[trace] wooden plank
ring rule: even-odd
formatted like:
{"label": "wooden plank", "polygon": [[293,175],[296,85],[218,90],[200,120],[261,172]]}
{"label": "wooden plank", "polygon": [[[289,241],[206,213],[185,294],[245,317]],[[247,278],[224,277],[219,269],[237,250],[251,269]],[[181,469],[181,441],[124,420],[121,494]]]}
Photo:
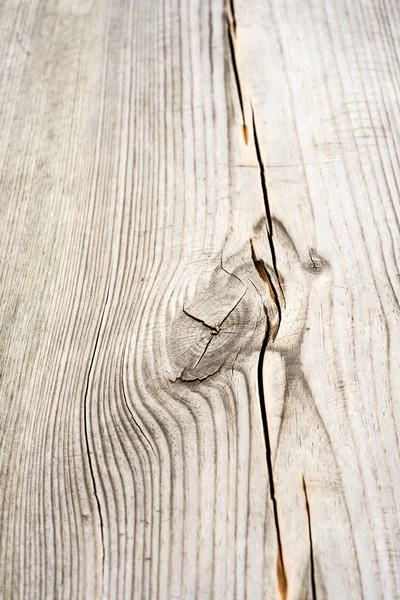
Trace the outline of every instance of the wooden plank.
{"label": "wooden plank", "polygon": [[284,562],[291,598],[303,597],[305,580],[310,579],[308,597],[357,598],[399,597],[399,488],[396,482],[399,471],[398,432],[399,349],[398,268],[399,229],[398,224],[398,109],[399,69],[395,51],[400,8],[393,2],[304,1],[282,2],[253,2],[251,11],[240,1],[236,3],[236,57],[247,120],[254,110],[260,147],[265,160],[269,200],[277,231],[276,261],[284,283],[286,304],[277,341],[269,346],[264,371],[268,384],[267,409],[273,443],[275,489]]}
{"label": "wooden plank", "polygon": [[1,188],[0,417],[0,596],[6,598],[396,598],[400,587],[398,506],[398,300],[398,66],[396,48],[399,9],[393,1],[301,0],[236,3],[118,0],[114,2],[34,0],[0,7]]}

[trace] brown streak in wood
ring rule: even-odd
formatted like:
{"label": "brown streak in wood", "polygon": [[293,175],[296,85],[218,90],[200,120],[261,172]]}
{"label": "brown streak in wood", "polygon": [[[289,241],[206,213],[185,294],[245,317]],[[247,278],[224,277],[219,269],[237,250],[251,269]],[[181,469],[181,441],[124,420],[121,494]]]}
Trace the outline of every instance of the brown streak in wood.
{"label": "brown streak in wood", "polygon": [[277,574],[278,586],[281,597],[284,600],[286,600],[288,588],[287,579],[283,562],[282,557],[282,552],[278,550],[277,563]]}
{"label": "brown streak in wood", "polygon": [[273,331],[270,337],[271,341],[275,340],[278,333],[281,319],[280,308],[278,299],[276,289],[274,285],[263,260],[257,258],[254,248],[253,243],[251,238],[250,240],[251,252],[253,262],[258,273],[263,282],[267,284],[269,291],[270,296],[273,302],[277,309],[278,313],[278,323],[273,327]]}
{"label": "brown streak in wood", "polygon": [[244,140],[246,144],[247,146],[248,144],[249,135],[248,132],[248,128],[246,124],[245,123],[242,127],[242,132]]}

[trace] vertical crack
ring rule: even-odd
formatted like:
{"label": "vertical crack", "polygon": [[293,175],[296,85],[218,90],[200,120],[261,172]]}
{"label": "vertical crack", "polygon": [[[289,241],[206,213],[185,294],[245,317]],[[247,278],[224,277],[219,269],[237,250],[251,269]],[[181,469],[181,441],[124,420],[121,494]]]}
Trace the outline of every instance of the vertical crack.
{"label": "vertical crack", "polygon": [[227,29],[229,44],[231,62],[234,74],[237,90],[242,117],[242,130],[245,143],[248,144],[248,130],[246,122],[244,108],[242,91],[240,79],[237,64],[236,58],[234,41],[233,37],[236,36],[236,22],[235,17],[233,12],[232,14],[232,5],[231,3],[232,23],[229,18],[227,14],[226,17]]}
{"label": "vertical crack", "polygon": [[274,341],[278,333],[281,320],[282,316],[280,304],[278,294],[268,269],[265,264],[263,260],[258,258],[255,251],[252,239],[250,239],[251,253],[253,263],[260,277],[268,286],[271,298],[273,302],[276,307],[278,315],[278,319],[277,323],[270,332],[269,338]]}
{"label": "vertical crack", "polygon": [[[266,310],[267,328],[260,352],[257,371],[260,409],[263,428],[269,484],[270,497],[272,502],[278,549],[277,576],[280,593],[282,598],[287,598],[287,580],[284,563],[282,543],[275,487],[271,446],[265,398],[265,393],[263,375],[263,367],[267,348],[270,340],[275,338],[279,330],[282,316],[282,311],[277,290],[263,262],[257,258],[251,241],[252,260],[261,278],[268,283],[273,301],[278,313],[278,322],[273,331],[271,326],[270,319]],[[273,240],[273,228],[265,176],[265,170],[258,139],[254,111],[251,105],[252,115],[253,133],[256,153],[259,166],[261,184],[266,216],[268,241],[272,259],[273,270],[283,298],[283,293],[277,268],[276,257]]]}
{"label": "vertical crack", "polygon": [[278,509],[275,489],[275,485],[273,471],[272,456],[268,422],[265,399],[265,394],[263,376],[263,368],[266,351],[270,340],[270,333],[271,331],[268,316],[267,314],[267,324],[266,333],[261,347],[257,370],[259,397],[259,403],[263,429],[269,484],[270,497],[272,502],[275,526],[278,548],[278,552],[277,575],[279,588],[282,598],[286,598],[287,594],[287,579],[284,565],[282,544],[279,521]]}
{"label": "vertical crack", "polygon": [[94,347],[89,366],[84,397],[84,431],[86,447],[88,458],[90,474],[99,517],[102,548],[102,574],[104,574],[104,562],[105,558],[104,539],[104,525],[100,502],[95,479],[90,447],[88,431],[88,395],[91,376],[94,362],[97,351],[99,340],[109,296],[109,289],[108,289],[95,341]]}
{"label": "vertical crack", "polygon": [[[284,293],[280,281],[277,265],[276,256],[273,239],[273,228],[266,182],[265,173],[265,169],[258,138],[254,110],[251,104],[252,117],[253,133],[257,159],[259,165],[260,177],[265,210],[267,225],[267,232],[272,261],[273,270],[277,280],[281,294],[284,300]],[[277,306],[279,313],[281,310],[278,298],[277,299]]]}
{"label": "vertical crack", "polygon": [[[270,294],[278,314],[278,322],[272,326],[270,318],[266,309],[265,310],[267,325],[259,356],[257,371],[259,402],[264,438],[266,459],[269,482],[269,490],[272,503],[278,550],[277,567],[277,577],[279,590],[282,598],[286,599],[288,586],[283,557],[283,552],[275,487],[271,446],[265,398],[265,393],[263,377],[263,368],[267,347],[271,340],[275,339],[278,332],[282,316],[282,310],[280,302],[280,296],[285,303],[285,298],[278,271],[273,236],[273,228],[264,168],[257,132],[254,110],[251,104],[253,133],[255,147],[259,170],[266,217],[268,241],[271,255],[274,278],[271,277],[263,261],[257,258],[251,241],[252,259],[259,275],[269,286]],[[234,37],[236,37],[236,19],[233,0],[226,0],[229,2],[226,19],[231,62],[234,74],[243,122],[243,133],[246,145],[248,142],[248,130],[245,118],[242,89],[236,59]],[[273,280],[276,279],[280,294],[279,295]]]}
{"label": "vertical crack", "polygon": [[237,26],[235,12],[234,0],[229,0],[229,5],[232,21],[232,26],[234,37],[236,37],[236,28]]}
{"label": "vertical crack", "polygon": [[317,600],[316,588],[315,573],[315,566],[314,559],[313,544],[311,522],[311,516],[307,490],[304,475],[302,477],[303,489],[305,498],[306,508],[308,523],[309,541],[310,547],[310,562],[311,580],[312,596],[312,600]]}

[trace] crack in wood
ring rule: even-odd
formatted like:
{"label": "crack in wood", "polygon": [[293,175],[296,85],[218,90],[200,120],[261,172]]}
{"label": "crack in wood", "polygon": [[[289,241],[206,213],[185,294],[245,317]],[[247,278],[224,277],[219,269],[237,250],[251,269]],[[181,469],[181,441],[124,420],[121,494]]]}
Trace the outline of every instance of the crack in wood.
{"label": "crack in wood", "polygon": [[277,292],[271,276],[265,263],[262,259],[258,259],[255,252],[253,242],[251,238],[250,240],[251,254],[254,265],[259,275],[263,282],[267,283],[272,301],[276,307],[278,315],[278,319],[277,323],[270,332],[270,341],[274,341],[278,333],[281,320],[281,309]]}
{"label": "crack in wood", "polygon": [[203,382],[212,377],[220,372],[224,366],[226,362],[225,360],[220,366],[218,369],[202,378],[189,378],[187,379],[182,377],[182,375],[178,377],[174,380],[169,379],[170,382],[173,383],[179,382],[184,383],[199,383]]}
{"label": "crack in wood", "polygon": [[199,364],[206,353],[210,345],[214,338],[214,335],[216,335],[220,332],[215,329],[213,329],[210,335],[210,337],[206,344],[206,345],[203,351],[200,356],[195,363],[193,367],[195,369]]}
{"label": "crack in wood", "polygon": [[[267,324],[265,335],[260,352],[257,371],[259,395],[259,402],[264,436],[270,495],[273,507],[274,520],[278,547],[277,576],[280,593],[282,598],[286,598],[288,588],[283,556],[283,552],[273,469],[271,445],[266,407],[263,374],[263,367],[267,348],[271,340],[275,339],[278,333],[282,316],[282,312],[278,294],[274,284],[263,261],[256,257],[252,241],[250,240],[252,259],[259,276],[269,285],[270,294],[278,312],[278,322],[272,331],[269,315],[265,309]],[[254,143],[259,167],[262,191],[266,216],[268,241],[272,259],[274,273],[276,278],[283,298],[284,296],[277,267],[273,236],[272,222],[265,176],[265,169],[258,140],[254,110],[251,105]]]}
{"label": "crack in wood", "polygon": [[232,21],[232,27],[233,33],[236,39],[236,32],[237,24],[236,20],[235,9],[234,0],[229,0],[229,5],[230,13]]}
{"label": "crack in wood", "polygon": [[303,474],[302,476],[303,490],[305,498],[307,516],[308,524],[309,540],[310,548],[310,570],[312,594],[312,600],[317,600],[316,588],[315,573],[314,553],[313,548],[313,544],[311,522],[311,518],[310,507],[308,497],[307,489],[305,479]]}
{"label": "crack in wood", "polygon": [[[197,367],[204,357],[213,340],[219,335],[223,333],[233,333],[231,332],[225,332],[221,329],[223,325],[238,306],[248,291],[246,287],[245,290],[234,305],[217,325],[210,325],[204,320],[190,313],[183,307],[183,313],[190,318],[206,327],[206,328],[210,330],[210,336],[201,354],[192,367],[193,370]],[[219,373],[226,362],[227,358],[220,366],[218,369],[202,378],[184,378],[183,373],[185,372],[186,368],[182,371],[181,375],[174,380],[168,380],[174,383],[178,381],[183,382],[201,382],[218,373]]]}
{"label": "crack in wood", "polygon": [[189,317],[202,324],[211,330],[213,336],[221,332],[221,328],[223,324],[237,307],[246,294],[247,292],[247,287],[241,296],[235,304],[229,311],[226,316],[222,319],[220,323],[214,326],[211,326],[201,319],[193,315],[188,312],[183,308],[183,312]]}
{"label": "crack in wood", "polygon": [[[279,286],[282,297],[285,303],[285,296],[281,285],[279,273],[277,267],[276,256],[273,239],[273,227],[268,194],[265,175],[265,168],[258,139],[256,123],[254,110],[251,103],[253,134],[257,158],[259,166],[261,184],[265,210],[267,225],[268,240],[271,254],[274,272]],[[281,312],[280,304],[278,299],[277,309]]]}
{"label": "crack in wood", "polygon": [[265,399],[264,383],[263,378],[263,368],[266,351],[270,340],[270,325],[268,315],[266,312],[267,322],[266,332],[260,352],[257,370],[259,397],[259,404],[263,429],[269,484],[270,497],[272,502],[275,526],[278,548],[278,560],[277,569],[278,583],[282,598],[286,598],[287,594],[287,581],[284,564],[282,543],[280,529],[277,501],[275,490],[275,486],[273,470],[271,445]]}
{"label": "crack in wood", "polygon": [[[278,292],[264,262],[256,256],[252,240],[250,240],[252,260],[259,276],[269,287],[270,295],[278,313],[277,323],[273,328],[266,308],[264,308],[267,325],[259,356],[257,371],[260,410],[263,429],[267,467],[268,472],[270,496],[273,508],[274,520],[278,547],[277,576],[280,593],[282,598],[287,598],[287,580],[283,557],[283,552],[274,479],[271,446],[265,400],[265,394],[263,376],[263,368],[266,351],[271,340],[275,340],[279,330],[282,316],[282,310]],[[265,169],[258,138],[254,109],[251,103],[253,133],[254,143],[259,169],[266,219],[266,227],[274,274],[284,303],[285,297],[278,272],[273,237],[273,228],[265,175]],[[236,21],[234,11],[231,4],[231,21],[227,15],[227,25],[230,54],[243,121],[243,131],[246,144],[248,143],[248,132],[245,118],[241,83],[237,65],[234,42],[232,31],[236,33]]]}
{"label": "crack in wood", "polygon": [[242,117],[242,127],[243,137],[247,146],[248,143],[248,129],[245,116],[243,100],[242,89],[237,64],[235,50],[234,40],[234,36],[236,36],[236,22],[233,13],[232,15],[232,21],[230,20],[228,15],[226,15],[227,30],[228,36],[229,45],[231,62],[234,74],[236,85],[239,101]]}
{"label": "crack in wood", "polygon": [[104,574],[105,549],[104,538],[104,523],[102,514],[101,505],[97,489],[96,479],[95,479],[89,441],[88,426],[88,395],[91,376],[94,362],[97,352],[99,340],[109,296],[109,288],[108,288],[104,304],[92,354],[89,366],[84,397],[84,434],[87,453],[89,466],[90,475],[91,479],[99,517],[102,549],[102,573]]}
{"label": "crack in wood", "polygon": [[183,307],[183,311],[185,315],[189,317],[203,325],[209,329],[215,334],[219,333],[220,329],[220,326],[216,325],[217,326],[212,326],[207,323],[203,320],[190,313]]}

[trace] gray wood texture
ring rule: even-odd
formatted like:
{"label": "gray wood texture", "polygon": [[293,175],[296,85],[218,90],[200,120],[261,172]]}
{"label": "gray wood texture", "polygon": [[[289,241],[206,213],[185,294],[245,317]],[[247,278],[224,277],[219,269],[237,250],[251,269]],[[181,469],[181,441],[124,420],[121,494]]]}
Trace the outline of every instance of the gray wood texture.
{"label": "gray wood texture", "polygon": [[400,135],[400,4],[394,0],[230,0],[226,6],[220,0],[9,0],[0,6],[0,597],[6,599],[276,599],[400,599],[400,309],[400,232],[399,157]]}

